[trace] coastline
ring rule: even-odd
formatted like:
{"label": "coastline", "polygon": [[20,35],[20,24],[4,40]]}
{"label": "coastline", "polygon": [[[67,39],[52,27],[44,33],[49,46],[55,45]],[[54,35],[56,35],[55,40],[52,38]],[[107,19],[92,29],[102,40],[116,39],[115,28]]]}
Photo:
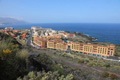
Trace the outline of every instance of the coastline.
{"label": "coastline", "polygon": [[64,32],[71,33],[72,33],[78,36],[79,36],[83,37],[87,39],[91,42],[97,42],[95,41],[99,39],[95,37],[91,37],[87,35],[80,32],[74,32],[66,31]]}
{"label": "coastline", "polygon": [[[77,32],[81,33],[82,31],[84,34],[84,35],[88,34],[88,37],[92,37],[93,38],[93,42],[94,41],[99,42],[109,42],[113,44],[120,44],[120,38],[117,36],[120,36],[120,27],[119,29],[120,24],[101,24],[103,23],[99,24],[95,24],[83,23],[85,24],[80,23],[76,24],[78,23],[71,24],[73,23],[66,23],[68,24],[64,23],[47,23],[41,24],[43,23],[39,23],[35,24],[26,24],[22,25],[24,24],[14,25],[10,24],[12,25],[6,25],[0,26],[1,27],[14,27],[14,29],[30,29],[32,25],[33,26],[40,26],[44,28],[48,28],[48,27],[53,29],[56,30],[64,31]],[[94,38],[98,38],[96,39],[95,40]]]}

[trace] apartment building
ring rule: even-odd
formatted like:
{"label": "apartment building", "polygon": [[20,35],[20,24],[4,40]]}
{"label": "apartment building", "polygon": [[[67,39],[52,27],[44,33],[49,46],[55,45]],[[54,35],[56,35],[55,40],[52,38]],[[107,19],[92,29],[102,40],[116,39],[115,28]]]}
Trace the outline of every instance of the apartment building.
{"label": "apartment building", "polygon": [[106,46],[102,45],[88,44],[84,43],[72,42],[71,43],[71,49],[72,51],[76,51],[81,53],[95,56],[99,57],[103,57],[114,56],[115,50],[115,46],[112,44]]}
{"label": "apartment building", "polygon": [[46,48],[47,44],[46,46],[47,42],[47,40],[46,39],[35,36],[34,35],[33,41],[35,45],[36,43],[36,45],[41,47],[42,48]]}
{"label": "apartment building", "polygon": [[60,45],[63,41],[61,39],[55,38],[51,38],[53,39],[49,39],[47,42],[47,48],[57,49],[56,48],[56,43],[60,43]]}
{"label": "apartment building", "polygon": [[34,39],[34,43],[42,48],[46,48],[55,49],[59,50],[68,51],[68,50],[73,51],[84,54],[91,55],[91,56],[104,57],[114,56],[115,50],[115,45],[112,44],[108,45],[104,46],[106,45],[101,45],[86,43],[82,43],[69,41],[67,42],[62,41],[60,38],[52,38],[50,39],[42,38],[35,36]]}
{"label": "apartment building", "polygon": [[63,42],[61,39],[55,38],[57,39],[52,39],[47,41],[47,48],[57,49],[58,50],[62,50],[66,51],[67,49],[67,43]]}
{"label": "apartment building", "polygon": [[48,40],[47,43],[47,48],[50,48],[55,49],[55,42],[52,40]]}
{"label": "apartment building", "polygon": [[72,51],[74,51],[85,54],[93,56],[101,57],[105,57],[114,56],[115,50],[115,46],[112,44],[106,46],[102,45],[99,45],[95,44],[97,45],[93,44],[82,43],[76,42],[68,42],[68,43],[58,40],[49,40],[47,43],[47,48],[57,49],[67,51],[68,49],[68,48]]}

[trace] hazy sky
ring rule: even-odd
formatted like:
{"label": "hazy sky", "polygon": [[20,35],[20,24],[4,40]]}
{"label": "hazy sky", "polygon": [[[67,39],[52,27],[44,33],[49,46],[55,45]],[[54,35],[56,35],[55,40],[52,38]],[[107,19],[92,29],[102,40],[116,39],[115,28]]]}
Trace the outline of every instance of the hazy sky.
{"label": "hazy sky", "polygon": [[26,21],[36,23],[120,23],[120,0],[0,0],[0,17],[11,17]]}

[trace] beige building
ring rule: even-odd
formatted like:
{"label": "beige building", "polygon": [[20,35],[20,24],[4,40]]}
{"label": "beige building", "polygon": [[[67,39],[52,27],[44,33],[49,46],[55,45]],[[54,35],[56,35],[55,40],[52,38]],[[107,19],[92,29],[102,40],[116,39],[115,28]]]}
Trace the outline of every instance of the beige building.
{"label": "beige building", "polygon": [[100,57],[105,57],[114,56],[115,50],[115,46],[112,44],[106,46],[102,45],[89,44],[85,43],[73,42],[68,42],[68,43],[61,41],[63,40],[58,39],[56,40],[51,40],[47,41],[47,48],[57,49],[67,51],[68,49],[68,47],[71,51],[75,51],[81,53],[90,55]]}
{"label": "beige building", "polygon": [[36,45],[41,47],[42,48],[46,48],[47,40],[46,39],[35,36],[34,35],[33,41],[35,45],[36,43]]}
{"label": "beige building", "polygon": [[41,36],[41,37],[50,39],[51,38],[61,38],[60,34],[59,36],[57,35],[58,36],[54,35],[56,36],[52,35],[54,36]]}
{"label": "beige building", "polygon": [[102,45],[88,44],[75,42],[71,42],[71,50],[74,51],[78,51],[78,52],[86,54],[100,57],[103,57],[108,56],[106,57],[110,56],[114,56],[115,50],[115,46],[112,44],[106,46]]}
{"label": "beige building", "polygon": [[61,42],[62,43],[58,43],[60,42],[56,43],[56,49],[61,50],[62,50],[66,51],[67,49],[67,43]]}
{"label": "beige building", "polygon": [[49,39],[47,42],[47,48],[51,48],[56,49],[56,43],[60,43],[60,45],[62,41],[63,42],[61,39],[55,38],[53,39]]}

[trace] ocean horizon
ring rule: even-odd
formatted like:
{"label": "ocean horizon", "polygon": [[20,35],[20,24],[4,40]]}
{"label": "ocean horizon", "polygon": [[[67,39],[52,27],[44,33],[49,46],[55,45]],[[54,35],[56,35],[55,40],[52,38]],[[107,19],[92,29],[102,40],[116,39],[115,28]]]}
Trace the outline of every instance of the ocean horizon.
{"label": "ocean horizon", "polygon": [[31,29],[32,26],[39,26],[45,28],[51,28],[54,30],[71,31],[69,32],[79,32],[87,35],[91,37],[95,37],[99,39],[96,41],[101,42],[109,42],[113,44],[120,44],[120,23],[35,23],[37,24],[33,23],[35,24],[20,24],[12,25],[14,24],[10,25],[0,25],[0,27],[14,27],[14,29]]}

